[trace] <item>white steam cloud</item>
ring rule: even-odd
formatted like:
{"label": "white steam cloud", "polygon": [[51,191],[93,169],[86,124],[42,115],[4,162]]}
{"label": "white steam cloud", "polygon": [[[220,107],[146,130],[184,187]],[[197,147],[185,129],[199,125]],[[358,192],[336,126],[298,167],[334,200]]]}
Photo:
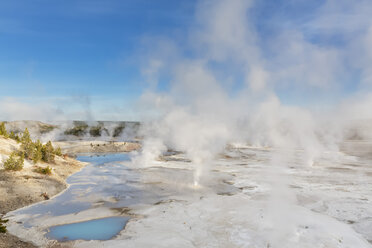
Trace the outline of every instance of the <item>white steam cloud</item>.
{"label": "white steam cloud", "polygon": [[[298,24],[286,23],[286,28],[278,27],[273,34],[263,34],[258,32],[253,15],[258,2],[239,0],[229,1],[220,0],[216,1],[201,1],[197,4],[195,21],[182,42],[166,37],[154,38],[152,50],[157,51],[155,44],[162,53],[150,52],[142,70],[152,87],[142,97],[145,108],[157,112],[157,117],[148,119],[142,131],[145,138],[141,163],[145,165],[151,165],[152,160],[168,148],[184,151],[195,166],[195,182],[197,183],[210,165],[211,159],[224,150],[227,144],[242,143],[257,146],[268,146],[283,149],[301,149],[305,152],[304,163],[310,165],[326,150],[337,151],[339,143],[344,139],[345,131],[351,120],[362,120],[370,118],[371,98],[370,89],[371,81],[370,72],[371,50],[370,39],[372,26],[367,16],[359,16],[359,11],[364,11],[353,2],[353,8],[347,8],[349,1],[341,1],[346,8],[342,8],[333,1],[328,1],[316,11],[310,20]],[[315,33],[320,36],[325,32],[322,28],[332,29],[329,35],[342,35],[343,46],[331,42],[313,41],[307,37]],[[358,25],[342,26],[338,21],[347,15],[358,16]],[[156,85],[166,78],[169,82],[169,89],[166,93],[157,91]],[[365,1],[360,1],[365,8],[371,8],[372,4]],[[357,70],[361,71],[360,76],[354,76]],[[292,103],[282,103],[280,99],[285,100]],[[360,58],[355,54],[364,54]]]}
{"label": "white steam cloud", "polygon": [[[258,1],[233,0],[199,1],[196,11],[196,19],[182,42],[164,37],[153,43],[152,49],[163,53],[150,53],[142,71],[150,84],[150,90],[142,96],[142,103],[147,112],[156,112],[156,117],[148,118],[142,127],[143,145],[142,153],[134,161],[141,166],[152,166],[157,158],[168,149],[183,151],[190,160],[194,170],[194,186],[208,185],[209,171],[215,162],[214,158],[229,145],[246,145],[272,148],[270,166],[262,177],[269,180],[272,188],[265,211],[268,217],[267,223],[272,229],[267,238],[272,247],[289,247],[288,238],[295,233],[295,227],[301,225],[301,218],[296,214],[294,194],[289,187],[290,181],[288,166],[311,166],[324,156],[338,156],[341,143],[355,134],[351,130],[357,129],[360,124],[372,119],[371,69],[372,53],[371,37],[372,24],[368,15],[359,15],[372,7],[372,1],[352,1],[353,9],[349,6],[351,1],[328,1],[304,22],[295,24],[282,20],[286,27],[278,27],[271,35],[258,32],[253,16]],[[360,139],[372,139],[372,128],[362,128],[363,132],[356,132]],[[161,84],[163,79],[169,81],[169,88],[166,92],[157,90],[156,85]],[[355,21],[346,26],[341,25],[346,17]],[[339,37],[342,45],[332,42],[332,37]],[[296,156],[300,150],[301,157]],[[153,45],[159,44],[159,49]]]}

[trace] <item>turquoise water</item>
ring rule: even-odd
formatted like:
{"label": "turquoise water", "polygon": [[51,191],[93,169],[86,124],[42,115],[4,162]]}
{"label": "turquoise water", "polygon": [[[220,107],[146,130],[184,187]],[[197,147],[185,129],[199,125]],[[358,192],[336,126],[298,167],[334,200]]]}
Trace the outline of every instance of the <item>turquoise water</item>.
{"label": "turquoise water", "polygon": [[59,241],[80,240],[107,240],[112,238],[118,234],[125,226],[129,218],[127,217],[109,217],[107,218],[97,219],[81,222],[63,225],[54,226],[49,228],[49,232],[47,233],[47,237],[51,239],[55,239]]}
{"label": "turquoise water", "polygon": [[[71,186],[65,191],[52,199],[14,211],[11,214],[18,217],[18,223],[27,229],[42,225],[43,221],[52,218],[57,217],[53,224],[45,229],[47,238],[59,240],[75,240],[79,239],[88,240],[107,240],[118,234],[125,226],[128,220],[128,216],[121,216],[120,209],[129,207],[136,204],[156,203],[160,200],[159,195],[154,192],[152,184],[147,189],[141,182],[141,176],[137,170],[129,169],[126,165],[130,160],[130,156],[125,153],[116,153],[111,154],[87,154],[78,156],[77,159],[86,162],[90,163],[80,171],[67,178],[67,183]],[[96,219],[82,222],[78,219],[74,220],[76,223],[67,224],[63,223],[58,223],[58,219],[63,220],[63,215],[70,219],[72,215],[80,216],[77,214],[87,211],[101,211],[101,208],[111,213],[108,218]]]}
{"label": "turquoise water", "polygon": [[[47,201],[16,211],[14,213],[27,214],[38,216],[48,215],[55,216],[60,216],[77,213],[93,208],[97,202],[103,202],[108,208],[113,207],[118,207],[127,206],[138,200],[141,195],[140,191],[128,185],[128,181],[135,181],[137,177],[135,173],[119,163],[130,160],[129,154],[120,153],[118,154],[95,155],[77,156],[78,160],[91,163],[79,172],[71,176],[66,180],[70,187],[64,192],[57,197]],[[32,218],[23,222],[27,228],[32,226]],[[112,199],[115,199],[117,204],[113,203]]]}
{"label": "turquoise water", "polygon": [[88,162],[95,165],[103,164],[112,162],[121,161],[127,161],[131,159],[127,153],[112,153],[110,154],[88,154],[84,155],[84,154],[77,156],[77,160],[84,162]]}
{"label": "turquoise water", "polygon": [[[18,221],[26,228],[31,228],[39,225],[38,223],[51,217],[75,214],[88,210],[93,210],[96,208],[104,208],[109,210],[117,208],[126,207],[148,198],[143,196],[143,191],[130,185],[130,182],[137,182],[140,176],[135,172],[127,168],[122,162],[130,161],[129,155],[125,153],[117,153],[115,154],[91,154],[81,155],[77,157],[78,160],[91,163],[84,168],[70,177],[66,181],[71,185],[68,189],[56,197],[51,199],[13,212],[14,216],[18,214],[25,216]],[[110,217],[68,224],[58,225],[58,222],[53,226],[46,229],[48,238],[55,239],[60,241],[75,240],[105,240],[110,239],[119,233],[125,226],[130,217],[114,215],[119,215],[116,211],[112,210],[113,217]]]}

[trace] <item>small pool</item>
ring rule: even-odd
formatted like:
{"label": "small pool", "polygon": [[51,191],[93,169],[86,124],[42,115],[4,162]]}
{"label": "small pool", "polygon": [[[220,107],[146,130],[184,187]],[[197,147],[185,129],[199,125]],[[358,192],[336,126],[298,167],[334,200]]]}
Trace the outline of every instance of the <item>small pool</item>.
{"label": "small pool", "polygon": [[[115,236],[124,229],[130,217],[122,215],[120,210],[138,204],[154,203],[160,201],[160,196],[152,190],[152,185],[149,186],[151,190],[143,186],[141,179],[142,175],[136,170],[131,169],[125,165],[130,162],[130,156],[126,153],[111,154],[86,154],[78,156],[76,159],[90,163],[80,171],[68,177],[66,181],[70,186],[62,193],[48,200],[23,208],[11,212],[7,217],[15,219],[17,224],[26,232],[32,229],[36,229],[44,232],[47,238],[60,241],[87,240],[108,240]],[[89,216],[93,219],[88,220]],[[95,213],[101,213],[96,216]]]}
{"label": "small pool", "polygon": [[47,238],[54,239],[59,241],[82,240],[108,240],[112,238],[118,234],[125,226],[129,219],[129,217],[107,217],[109,218],[104,218],[75,223],[55,226],[49,228],[49,232],[47,234]]}
{"label": "small pool", "polygon": [[[139,176],[137,172],[132,170],[125,166],[125,162],[131,161],[129,155],[125,153],[118,153],[116,154],[89,154],[77,156],[78,160],[91,163],[80,171],[72,175],[66,180],[70,187],[57,196],[47,201],[42,202],[12,212],[12,215],[17,218],[17,222],[27,229],[43,226],[44,221],[50,221],[51,226],[44,226],[42,230],[47,230],[46,237],[60,241],[77,240],[107,240],[117,235],[123,229],[130,217],[120,215],[115,209],[129,206],[143,201],[149,197],[144,196],[142,190],[135,187],[128,182],[133,184],[139,181]],[[84,215],[84,212],[104,211],[108,214],[95,217],[91,214],[93,220],[79,219],[78,215]],[[59,222],[65,216],[75,223],[67,224]],[[74,219],[72,216],[78,216]]]}
{"label": "small pool", "polygon": [[130,160],[130,156],[126,153],[112,153],[110,154],[82,154],[78,156],[77,155],[77,160],[84,162],[88,162],[95,165],[108,163],[112,162],[123,161],[128,161]]}

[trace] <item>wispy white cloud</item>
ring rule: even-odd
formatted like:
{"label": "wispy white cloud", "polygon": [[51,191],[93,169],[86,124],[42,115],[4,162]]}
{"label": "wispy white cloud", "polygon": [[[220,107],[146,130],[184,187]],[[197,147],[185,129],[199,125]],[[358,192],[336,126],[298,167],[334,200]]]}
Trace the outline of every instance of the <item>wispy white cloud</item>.
{"label": "wispy white cloud", "polygon": [[107,120],[119,120],[138,121],[140,117],[140,113],[137,113],[134,101],[127,99],[113,98],[102,96],[74,95],[70,96],[61,97],[53,96],[23,97],[0,97],[0,121],[28,120],[51,121],[82,120],[92,121]]}
{"label": "wispy white cloud", "polygon": [[13,98],[2,98],[0,101],[0,119],[9,121],[12,120],[54,120],[58,117],[63,117],[60,119],[63,119],[64,114],[62,110],[54,107],[44,102],[40,103],[32,104]]}

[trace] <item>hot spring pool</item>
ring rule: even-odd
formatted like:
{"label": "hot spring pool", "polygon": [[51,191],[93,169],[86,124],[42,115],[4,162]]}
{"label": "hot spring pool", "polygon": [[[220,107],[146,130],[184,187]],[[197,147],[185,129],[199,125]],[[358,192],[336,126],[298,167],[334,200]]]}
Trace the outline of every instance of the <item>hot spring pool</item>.
{"label": "hot spring pool", "polygon": [[51,239],[55,239],[59,241],[80,240],[108,240],[112,238],[118,234],[125,226],[130,217],[107,217],[109,218],[104,218],[75,223],[55,226],[49,228],[49,231],[46,236]]}
{"label": "hot spring pool", "polygon": [[[91,154],[81,155],[77,157],[78,160],[91,163],[84,168],[67,179],[67,181],[70,186],[67,190],[52,199],[17,210],[12,213],[13,217],[19,218],[17,222],[27,230],[36,228],[45,233],[46,238],[60,241],[77,240],[107,240],[112,238],[118,234],[125,226],[130,218],[115,210],[123,208],[150,198],[146,196],[142,190],[135,187],[131,184],[138,181],[138,174],[124,165],[131,160],[127,153],[115,153],[113,154]],[[43,225],[46,221],[51,224]],[[86,214],[92,218],[87,218]]]}

